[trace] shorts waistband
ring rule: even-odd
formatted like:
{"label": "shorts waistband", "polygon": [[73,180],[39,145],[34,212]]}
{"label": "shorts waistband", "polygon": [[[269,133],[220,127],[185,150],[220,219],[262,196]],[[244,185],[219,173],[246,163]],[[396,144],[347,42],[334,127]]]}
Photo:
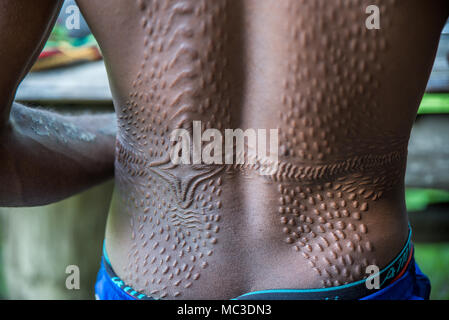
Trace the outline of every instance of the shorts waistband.
{"label": "shorts waistband", "polygon": [[[413,258],[413,246],[411,240],[412,230],[409,226],[409,233],[406,243],[400,253],[387,266],[377,273],[371,275],[365,279],[340,286],[327,288],[315,289],[280,289],[256,291],[241,295],[232,300],[341,300],[350,300],[359,299],[375,293],[387,287],[399,279],[410,269],[414,267]],[[108,276],[116,286],[128,296],[137,300],[157,300],[133,289],[117,276],[111,265],[104,244],[103,251],[102,263]],[[379,287],[375,289],[368,289],[366,283],[377,277],[379,280]]]}
{"label": "shorts waistband", "polygon": [[[400,278],[410,269],[414,267],[413,258],[413,246],[411,240],[412,231],[409,225],[409,233],[406,243],[400,253],[387,266],[377,273],[371,275],[365,279],[340,286],[317,289],[282,289],[255,291],[239,296],[234,300],[353,300],[362,298],[375,293],[385,288]],[[371,280],[377,277],[379,278],[379,287],[375,289],[369,289],[366,283]]]}

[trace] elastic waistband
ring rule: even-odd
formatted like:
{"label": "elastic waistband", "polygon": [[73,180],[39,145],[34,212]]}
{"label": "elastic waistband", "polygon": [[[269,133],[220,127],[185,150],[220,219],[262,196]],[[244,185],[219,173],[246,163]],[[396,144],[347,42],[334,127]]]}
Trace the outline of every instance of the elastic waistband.
{"label": "elastic waistband", "polygon": [[[406,244],[396,258],[386,267],[377,273],[371,275],[367,278],[359,281],[340,286],[327,288],[315,289],[280,289],[256,291],[242,295],[232,300],[341,300],[353,300],[362,298],[375,293],[385,288],[400,278],[411,268],[414,267],[414,263],[410,263],[413,259],[413,246],[411,240],[412,229],[409,226],[409,232]],[[110,263],[104,244],[103,247],[103,256],[102,261],[108,275],[115,285],[122,290],[128,295],[138,300],[157,300],[142,293],[138,292],[131,287],[125,284],[115,273]],[[375,289],[368,289],[367,282],[374,278],[379,278],[379,287]]]}
{"label": "elastic waistband", "polygon": [[105,250],[105,246],[103,243],[103,250],[102,265],[106,273],[109,278],[118,289],[128,296],[137,300],[157,300],[146,295],[135,290],[131,287],[127,285],[122,279],[118,277],[112,268]]}
{"label": "elastic waistband", "polygon": [[[255,291],[239,296],[233,300],[354,300],[362,298],[375,293],[385,288],[400,278],[409,269],[414,267],[414,263],[411,263],[413,259],[413,246],[411,240],[412,230],[409,225],[409,233],[406,243],[401,251],[390,264],[377,273],[371,275],[365,279],[340,286],[327,288],[315,289],[282,289]],[[368,289],[367,282],[378,277],[379,281],[379,287],[374,289]]]}

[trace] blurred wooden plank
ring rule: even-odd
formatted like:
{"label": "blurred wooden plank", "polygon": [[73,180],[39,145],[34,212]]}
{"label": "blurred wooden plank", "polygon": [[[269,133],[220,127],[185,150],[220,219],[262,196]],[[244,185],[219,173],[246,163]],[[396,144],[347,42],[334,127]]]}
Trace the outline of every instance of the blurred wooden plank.
{"label": "blurred wooden plank", "polygon": [[16,101],[23,102],[54,103],[62,104],[75,103],[85,104],[88,103],[111,103],[112,99],[105,67],[103,61],[97,61],[95,62],[85,63],[65,68],[61,68],[31,73],[27,75],[19,87],[16,97]]}
{"label": "blurred wooden plank", "polygon": [[449,115],[425,115],[419,117],[414,126],[409,145],[409,150],[405,182],[407,187],[440,189],[449,190]]}
{"label": "blurred wooden plank", "polygon": [[449,34],[443,34],[441,37],[440,43],[434,65],[427,87],[426,92],[449,92]]}

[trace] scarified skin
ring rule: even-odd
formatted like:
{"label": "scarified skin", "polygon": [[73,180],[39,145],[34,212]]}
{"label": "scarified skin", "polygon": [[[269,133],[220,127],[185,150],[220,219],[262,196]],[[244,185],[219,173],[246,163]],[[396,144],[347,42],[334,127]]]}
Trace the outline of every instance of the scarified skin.
{"label": "scarified skin", "polygon": [[[306,14],[315,10],[325,9],[327,3],[323,1],[286,1],[286,12],[290,17],[286,19],[284,31],[289,39],[287,49],[289,59],[284,64],[286,78],[283,81],[284,92],[280,99],[282,107],[279,113],[283,125],[281,129],[281,151],[285,157],[293,157],[297,161],[334,161],[344,155],[346,160],[357,156],[374,156],[371,150],[376,150],[376,157],[404,147],[408,138],[385,130],[374,132],[366,119],[376,122],[381,121],[384,115],[377,95],[380,84],[375,75],[384,68],[378,57],[388,50],[389,44],[384,34],[371,32],[360,22],[365,18],[363,2],[357,1],[345,2],[345,10],[352,13],[348,16],[339,15],[340,5],[326,9],[324,17],[314,22],[315,16]],[[394,9],[396,0],[370,2],[378,6],[381,12]],[[329,33],[326,24],[331,22],[339,26],[339,32]],[[386,15],[381,17],[384,28],[392,23]]]}
{"label": "scarified skin", "polygon": [[[355,253],[373,252],[374,248],[369,239],[367,227],[363,222],[364,216],[368,213],[369,203],[380,198],[383,188],[373,184],[369,178],[362,179],[371,185],[366,188],[353,187],[354,183],[350,179],[360,179],[360,176],[354,176],[339,178],[336,183],[329,183],[307,187],[301,187],[285,184],[279,184],[279,191],[281,195],[279,199],[279,206],[280,223],[283,227],[282,231],[285,235],[285,242],[293,247],[294,251],[302,254],[305,259],[309,260],[310,265],[317,274],[323,278],[322,286],[333,286],[337,283],[344,284],[364,276],[361,272],[369,265],[360,264]],[[371,260],[368,264],[375,264],[375,260]],[[344,266],[343,271],[339,270],[340,266]]]}
{"label": "scarified skin", "polygon": [[[119,125],[122,129],[117,144],[117,162],[125,176],[132,177],[132,181],[123,181],[122,185],[126,191],[133,190],[125,206],[129,211],[133,243],[128,255],[129,263],[126,269],[125,281],[148,293],[148,285],[154,290],[149,293],[155,298],[178,297],[200,277],[202,270],[208,267],[208,258],[214,254],[214,245],[219,241],[220,215],[215,213],[223,206],[220,200],[222,180],[220,174],[224,169],[219,166],[201,166],[194,168],[171,164],[169,156],[171,130],[182,128],[190,129],[194,120],[203,120],[205,129],[212,128],[222,129],[231,127],[229,105],[228,80],[223,77],[226,66],[226,58],[223,52],[226,40],[227,1],[201,1],[195,2],[169,1],[136,1],[141,13],[141,27],[145,30],[143,61],[127,103],[119,116]],[[205,44],[205,50],[199,50],[198,42]],[[126,141],[126,147],[122,144],[121,140]]]}
{"label": "scarified skin", "polygon": [[[363,270],[376,259],[360,261],[355,254],[374,251],[363,216],[368,214],[369,203],[378,200],[401,179],[401,165],[406,153],[406,138],[384,132],[378,136],[364,134],[365,116],[377,120],[381,115],[376,113],[378,103],[374,96],[379,85],[373,75],[383,67],[376,59],[375,51],[388,49],[386,39],[374,37],[373,42],[355,41],[350,44],[351,59],[346,62],[341,50],[345,32],[369,36],[363,24],[354,27],[364,16],[355,14],[352,20],[341,21],[344,36],[331,38],[313,20],[297,19],[298,11],[307,12],[308,7],[323,6],[324,2],[290,1],[286,4],[286,34],[291,37],[288,48],[289,60],[285,61],[284,92],[280,98],[280,142],[281,160],[275,173],[264,178],[274,184],[278,182],[280,226],[286,242],[308,262],[309,267],[321,278],[322,287],[337,286],[365,277]],[[226,37],[224,26],[226,1],[206,2],[137,1],[142,14],[141,25],[146,31],[144,58],[126,106],[119,118],[123,129],[118,143],[118,161],[127,176],[133,177],[124,190],[134,190],[126,206],[129,211],[133,244],[129,251],[126,281],[145,292],[148,286],[159,289],[149,292],[153,297],[182,296],[182,291],[191,287],[212,254],[218,236],[220,215],[207,212],[221,209],[220,192],[222,168],[228,173],[258,174],[259,165],[238,165],[214,168],[205,166],[186,174],[185,169],[171,164],[169,158],[169,133],[176,128],[191,128],[193,120],[205,120],[205,128],[230,129],[229,99],[226,93],[229,84],[220,77],[226,66],[226,59],[217,59]],[[195,37],[206,38],[206,51],[200,52],[194,43]],[[336,75],[333,82],[318,80],[321,73]],[[318,40],[322,43],[315,50],[307,49],[309,42]],[[355,112],[350,108],[354,101],[360,101],[361,108]],[[202,20],[196,29],[189,17]],[[396,1],[379,4],[384,11]],[[338,8],[328,13],[336,18]],[[360,4],[353,2],[350,7],[358,8]],[[119,141],[126,141],[128,148]]]}
{"label": "scarified skin", "polygon": [[[60,117],[58,118],[49,113],[30,111],[25,112],[22,108],[18,107],[14,111],[13,117],[10,119],[13,126],[16,121],[27,121],[29,125],[27,129],[31,131],[38,136],[51,137],[60,143],[67,144],[70,142],[78,141],[83,142],[94,142],[97,138],[94,133],[88,132],[74,123],[66,119]],[[113,129],[110,130],[112,133]]]}
{"label": "scarified skin", "polygon": [[[194,0],[135,0],[123,7],[129,25],[123,30],[113,27],[123,45],[117,48],[95,16],[89,14],[90,6],[106,11],[123,3],[117,0],[113,5],[85,1],[84,12],[100,44],[112,76],[118,122],[115,171],[116,189],[106,239],[113,267],[126,284],[141,292],[158,299],[192,298],[227,299],[255,290],[286,288],[322,288],[336,286],[363,279],[367,265],[386,266],[402,248],[407,234],[407,220],[404,202],[403,185],[408,141],[415,112],[419,103],[438,38],[429,40],[439,23],[430,19],[444,1],[427,2],[415,0]],[[175,165],[170,161],[171,131],[181,128],[193,132],[193,121],[201,121],[203,131],[207,129],[279,129],[279,160],[262,159],[248,147],[245,158],[255,160],[255,164],[213,165]],[[381,13],[381,30],[366,30],[367,5],[377,5]],[[427,33],[412,25],[413,37],[400,37],[401,26],[421,19],[434,22],[426,24]],[[410,51],[405,58],[398,54],[403,47]],[[270,175],[261,174],[264,168],[274,168]]]}
{"label": "scarified skin", "polygon": [[[377,201],[399,183],[406,153],[407,137],[385,131],[374,132],[365,119],[380,121],[383,115],[376,97],[379,84],[375,74],[384,68],[378,57],[390,46],[385,36],[369,32],[364,25],[357,23],[364,18],[360,1],[345,2],[345,9],[354,14],[347,16],[339,15],[340,6],[336,6],[325,11],[330,21],[338,25],[339,33],[327,33],[324,19],[315,20],[313,14],[307,15],[308,11],[325,10],[325,1],[286,1],[285,33],[289,39],[287,50],[289,59],[285,63],[285,76],[279,114],[281,122],[281,155],[285,160],[274,180],[278,181],[280,223],[287,243],[305,258],[321,280],[322,287],[336,286],[348,283],[365,276],[364,271],[367,266],[377,262],[370,253],[375,249],[371,243],[364,217],[369,213],[370,203]],[[397,0],[370,2],[379,7],[381,12],[394,9]],[[382,20],[384,26],[391,24],[387,14]],[[369,259],[360,260],[356,258],[366,252]],[[312,182],[298,186],[295,182],[308,180]],[[300,165],[307,162],[321,165]],[[359,109],[352,108],[358,103]]]}

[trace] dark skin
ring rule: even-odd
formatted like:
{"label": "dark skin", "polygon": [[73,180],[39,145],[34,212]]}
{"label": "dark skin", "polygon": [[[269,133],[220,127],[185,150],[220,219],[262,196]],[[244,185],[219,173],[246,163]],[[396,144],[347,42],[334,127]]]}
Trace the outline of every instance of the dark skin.
{"label": "dark skin", "polygon": [[[386,266],[402,248],[409,232],[404,195],[404,179],[408,138],[431,70],[440,33],[449,12],[448,1],[393,0],[375,1],[284,1],[272,0],[212,1],[82,1],[78,3],[102,49],[113,95],[118,125],[115,158],[115,191],[107,226],[106,247],[114,270],[128,285],[155,298],[228,299],[255,290],[286,288],[320,288],[337,286],[362,279],[367,265]],[[14,28],[23,28],[19,42],[5,31],[0,37],[8,50],[0,51],[0,57],[8,71],[1,75],[4,120],[2,176],[15,183],[3,190],[0,199],[16,199],[4,205],[26,205],[50,202],[77,192],[111,176],[113,165],[113,138],[101,135],[98,128],[90,125],[92,118],[44,118],[54,128],[73,121],[83,133],[92,133],[102,139],[94,142],[86,135],[66,139],[34,129],[31,110],[13,105],[10,111],[15,89],[39,51],[60,5],[58,1],[23,1],[1,1],[0,24],[14,16]],[[212,165],[186,166],[171,164],[168,158],[169,131],[179,128],[191,129],[193,121],[201,121],[207,128],[279,128],[279,169],[271,176],[261,176],[255,166]],[[381,30],[369,31],[365,28],[365,7],[377,4],[381,11]],[[57,177],[44,188],[35,188],[50,176]]]}

